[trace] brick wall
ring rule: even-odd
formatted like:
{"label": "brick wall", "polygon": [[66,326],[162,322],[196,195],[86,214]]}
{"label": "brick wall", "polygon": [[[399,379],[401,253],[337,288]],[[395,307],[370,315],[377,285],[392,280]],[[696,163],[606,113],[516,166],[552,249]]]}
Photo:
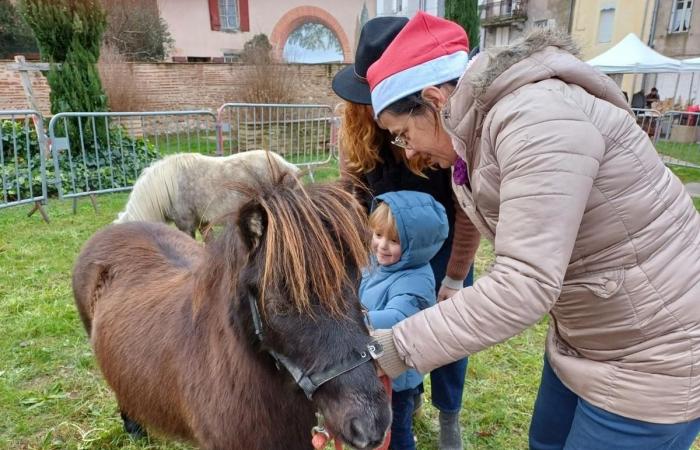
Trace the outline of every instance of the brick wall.
{"label": "brick wall", "polygon": [[[19,74],[15,71],[9,69],[9,65],[15,63],[14,61],[0,60],[0,110],[9,109],[30,109],[21,83]],[[30,76],[35,97],[38,107],[42,113],[47,114],[50,112],[49,92],[50,92],[46,79],[40,72],[30,72]]]}
{"label": "brick wall", "polygon": [[[132,88],[138,93],[139,101],[138,110],[152,110],[216,109],[225,102],[239,102],[244,88],[244,74],[252,69],[248,66],[237,64],[186,63],[131,63],[130,68],[138,83]],[[331,87],[331,81],[334,74],[344,66],[340,64],[319,64],[309,65],[299,64],[291,66],[297,81],[295,101],[299,103],[318,103],[333,106],[341,100],[333,94]],[[24,109],[28,107],[18,74],[8,67],[14,61],[0,61],[0,109]],[[46,115],[50,114],[49,89],[45,77],[38,73],[32,73],[31,77],[34,91],[41,112]]]}

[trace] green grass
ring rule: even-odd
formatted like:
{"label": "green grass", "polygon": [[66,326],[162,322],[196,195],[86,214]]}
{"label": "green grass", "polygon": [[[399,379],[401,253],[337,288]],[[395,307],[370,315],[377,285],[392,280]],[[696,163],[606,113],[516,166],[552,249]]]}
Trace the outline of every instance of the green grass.
{"label": "green grass", "polygon": [[[95,214],[88,199],[80,199],[77,214],[71,214],[71,202],[50,201],[47,210],[53,223],[46,225],[37,215],[26,218],[27,207],[0,209],[0,361],[0,449],[191,449],[186,445],[159,438],[133,442],[123,433],[115,401],[97,369],[88,341],[74,307],[70,287],[70,270],[79,249],[92,233],[110,222],[125,203],[128,194],[98,196],[99,211]],[[519,336],[470,358],[461,419],[464,443],[473,449],[527,449],[527,431],[542,364],[546,319]],[[426,403],[422,416],[415,421],[420,450],[437,449],[437,411]],[[493,259],[493,248],[484,240],[477,256],[477,276],[483,274]],[[337,177],[337,168],[331,167],[316,173],[316,180]],[[425,394],[430,394],[428,377]]]}
{"label": "green grass", "polygon": [[668,168],[685,184],[693,182],[696,183],[700,183],[700,169],[688,167],[678,166],[672,165]]}
{"label": "green grass", "polygon": [[661,154],[684,161],[700,165],[700,144],[686,143],[682,143],[660,140],[655,143],[657,151]]}

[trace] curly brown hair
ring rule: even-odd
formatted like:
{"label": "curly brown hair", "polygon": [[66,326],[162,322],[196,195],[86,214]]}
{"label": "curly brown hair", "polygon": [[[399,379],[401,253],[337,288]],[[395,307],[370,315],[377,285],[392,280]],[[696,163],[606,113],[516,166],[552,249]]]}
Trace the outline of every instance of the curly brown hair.
{"label": "curly brown hair", "polygon": [[397,158],[405,163],[409,170],[419,176],[426,177],[423,171],[427,168],[433,168],[427,158],[421,155],[408,159],[402,149],[390,144],[392,137],[389,132],[379,127],[374,120],[372,106],[353,103],[345,101],[340,106],[341,119],[340,142],[347,171],[354,175],[358,175],[372,171],[378,163],[383,163],[379,153],[379,148],[383,145],[391,145],[391,150]]}

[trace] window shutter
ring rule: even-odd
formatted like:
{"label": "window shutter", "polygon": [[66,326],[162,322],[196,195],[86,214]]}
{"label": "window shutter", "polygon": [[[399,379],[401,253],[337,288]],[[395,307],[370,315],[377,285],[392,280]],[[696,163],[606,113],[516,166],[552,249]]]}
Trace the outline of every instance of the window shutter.
{"label": "window shutter", "polygon": [[240,26],[239,27],[241,32],[246,32],[250,31],[249,14],[249,4],[248,0],[239,0],[239,22]]}
{"label": "window shutter", "polygon": [[219,8],[218,0],[208,0],[210,20],[211,29],[215,31],[220,31],[221,27],[220,15]]}

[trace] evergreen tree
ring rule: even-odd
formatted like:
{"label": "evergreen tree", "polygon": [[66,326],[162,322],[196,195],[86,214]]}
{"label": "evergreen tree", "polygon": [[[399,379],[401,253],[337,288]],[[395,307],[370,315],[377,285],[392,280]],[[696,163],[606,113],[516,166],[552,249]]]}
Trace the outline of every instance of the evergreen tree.
{"label": "evergreen tree", "polygon": [[0,0],[0,58],[11,58],[13,55],[21,53],[35,53],[38,51],[34,37],[31,30],[21,17],[19,13],[14,6],[9,0]]}
{"label": "evergreen tree", "polygon": [[103,90],[93,54],[82,47],[81,42],[74,42],[70,47],[65,60],[61,65],[60,69],[53,65],[47,77],[48,82],[51,88],[50,99],[52,113],[71,111],[86,112],[107,111],[107,98]]}
{"label": "evergreen tree", "polygon": [[[53,114],[68,111],[106,111],[107,103],[96,66],[99,54],[102,37],[106,24],[105,14],[99,0],[24,0],[22,10],[25,19],[34,32],[43,60],[53,63],[47,78],[51,91],[51,110]],[[60,67],[55,64],[60,63]]]}
{"label": "evergreen tree", "polygon": [[445,18],[453,21],[461,25],[468,33],[470,48],[474,48],[479,45],[480,33],[480,19],[477,0],[445,0]]}

